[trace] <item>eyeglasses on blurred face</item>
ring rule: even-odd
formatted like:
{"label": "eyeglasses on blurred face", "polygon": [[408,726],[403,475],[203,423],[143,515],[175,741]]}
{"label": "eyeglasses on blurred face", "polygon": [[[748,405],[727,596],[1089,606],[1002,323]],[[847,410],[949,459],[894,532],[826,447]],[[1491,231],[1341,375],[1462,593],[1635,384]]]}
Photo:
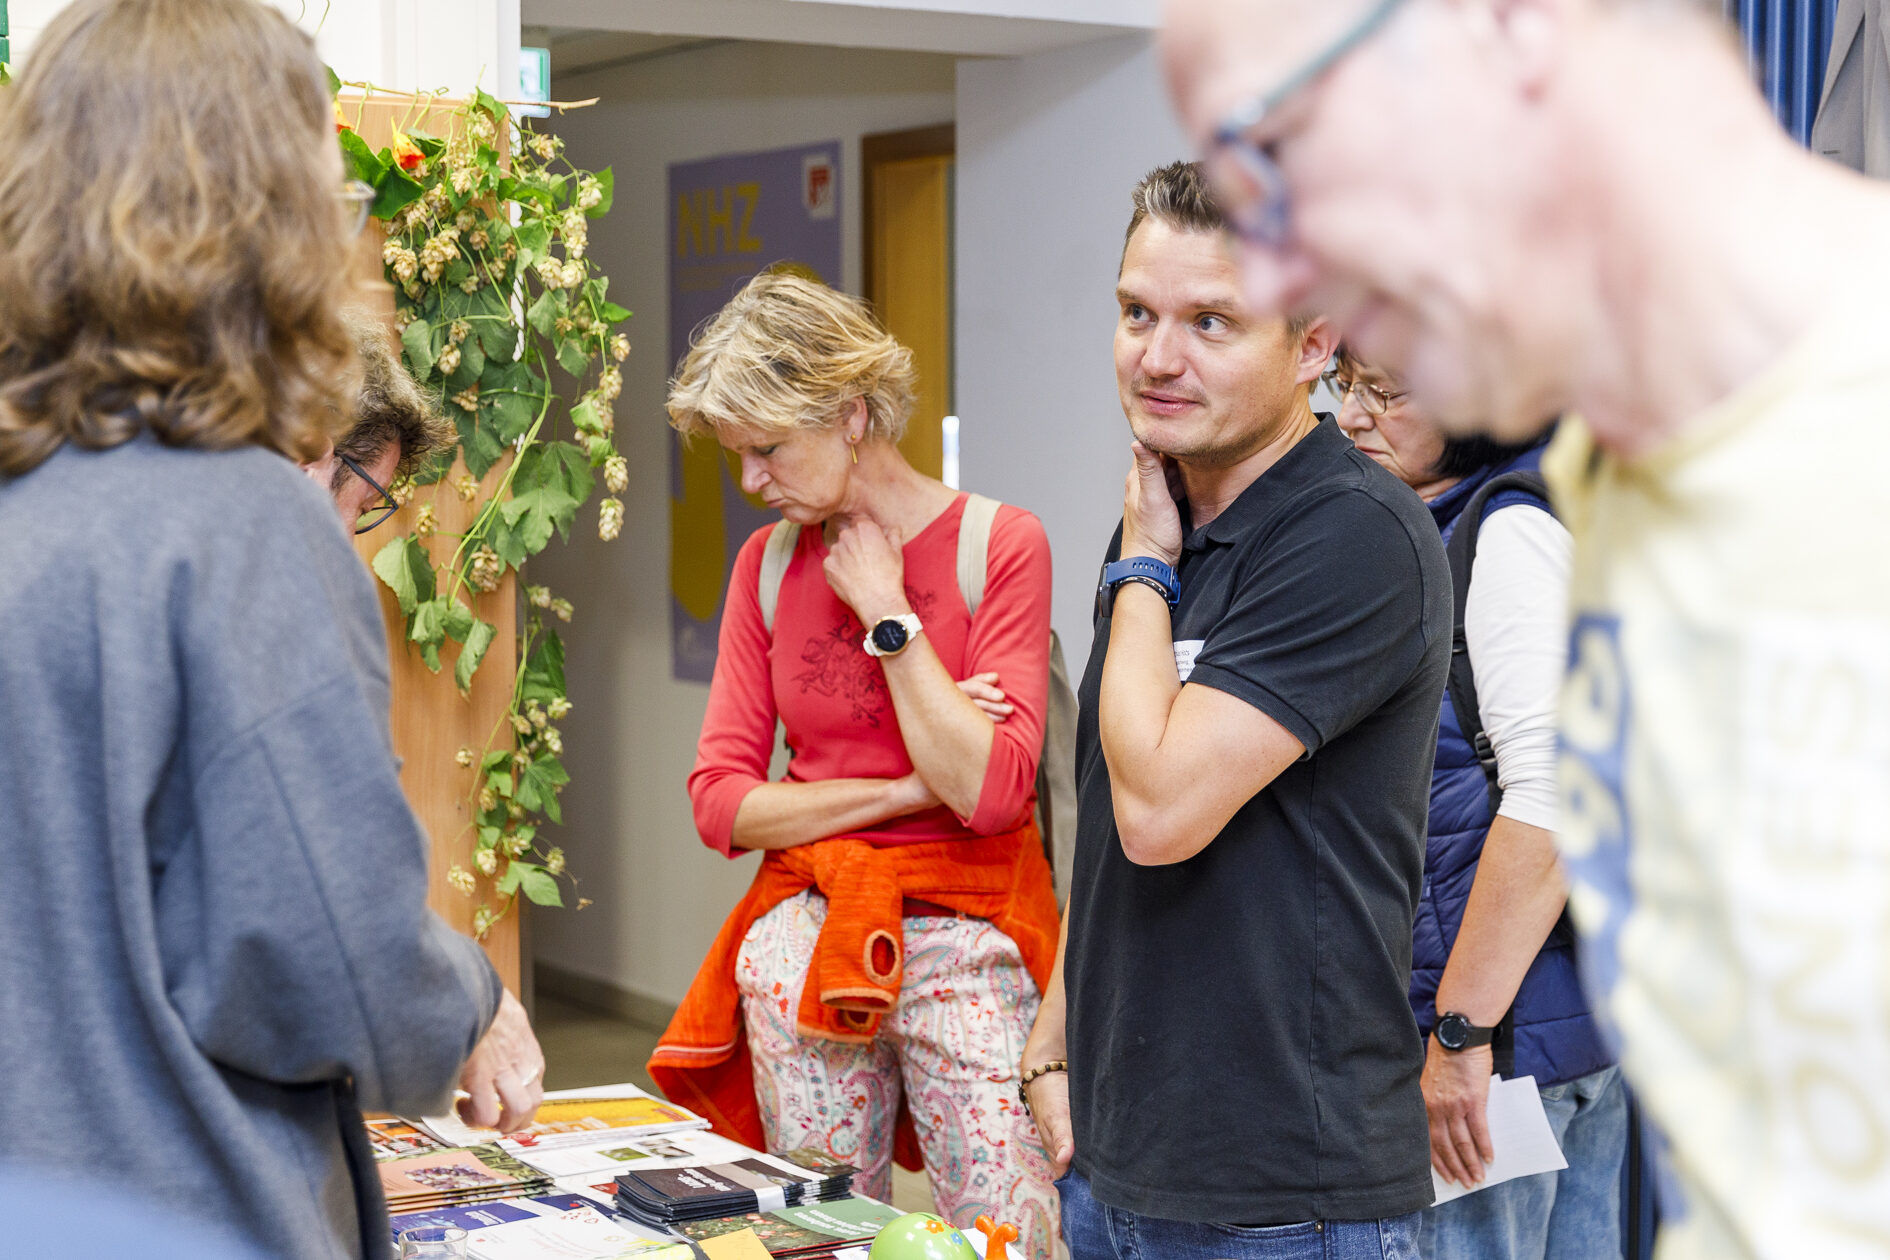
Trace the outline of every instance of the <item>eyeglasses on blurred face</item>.
{"label": "eyeglasses on blurred face", "polygon": [[1272,142],[1256,140],[1248,133],[1295,95],[1374,34],[1405,0],[1380,0],[1351,29],[1275,87],[1252,98],[1226,116],[1214,132],[1203,162],[1219,206],[1235,234],[1252,245],[1269,250],[1281,248],[1289,237],[1291,221],[1289,188],[1275,157]]}
{"label": "eyeglasses on blurred face", "polygon": [[366,182],[356,179],[348,179],[336,193],[341,203],[344,220],[349,226],[349,235],[356,236],[363,230],[377,196],[376,190]]}
{"label": "eyeglasses on blurred face", "polygon": [[338,453],[336,458],[354,475],[374,491],[376,498],[372,499],[359,516],[354,527],[354,533],[358,535],[367,533],[386,521],[398,510],[399,506],[388,490],[379,483],[354,459]]}
{"label": "eyeglasses on blurred face", "polygon": [[1366,382],[1348,380],[1340,369],[1334,367],[1323,374],[1322,379],[1342,408],[1349,396],[1356,397],[1360,407],[1366,414],[1375,418],[1384,416],[1408,391],[1389,391]]}

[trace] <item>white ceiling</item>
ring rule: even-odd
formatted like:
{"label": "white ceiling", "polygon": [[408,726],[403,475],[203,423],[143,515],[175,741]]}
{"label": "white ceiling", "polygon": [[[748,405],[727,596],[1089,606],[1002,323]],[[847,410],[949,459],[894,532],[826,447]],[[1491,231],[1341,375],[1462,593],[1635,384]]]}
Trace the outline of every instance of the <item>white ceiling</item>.
{"label": "white ceiling", "polygon": [[[613,56],[634,56],[685,41],[712,39],[758,40],[974,55],[1021,55],[1117,35],[1153,30],[1159,19],[1159,0],[522,0],[522,19],[528,27],[558,28],[594,41],[602,31],[665,41],[669,44],[625,42]],[[587,50],[582,55],[587,66],[610,60]],[[553,44],[554,72],[558,69],[558,50]]]}

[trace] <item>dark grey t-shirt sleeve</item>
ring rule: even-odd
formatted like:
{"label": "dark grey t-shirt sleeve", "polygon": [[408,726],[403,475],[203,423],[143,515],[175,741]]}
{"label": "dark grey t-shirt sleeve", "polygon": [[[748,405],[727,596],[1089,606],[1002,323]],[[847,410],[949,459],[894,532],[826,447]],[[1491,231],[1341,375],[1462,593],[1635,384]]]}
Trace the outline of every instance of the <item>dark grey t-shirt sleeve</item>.
{"label": "dark grey t-shirt sleeve", "polygon": [[1342,734],[1385,703],[1411,677],[1425,650],[1423,577],[1417,550],[1405,524],[1385,505],[1361,488],[1336,490],[1298,509],[1254,550],[1227,612],[1206,638],[1188,681],[1233,694],[1279,722],[1312,752]]}

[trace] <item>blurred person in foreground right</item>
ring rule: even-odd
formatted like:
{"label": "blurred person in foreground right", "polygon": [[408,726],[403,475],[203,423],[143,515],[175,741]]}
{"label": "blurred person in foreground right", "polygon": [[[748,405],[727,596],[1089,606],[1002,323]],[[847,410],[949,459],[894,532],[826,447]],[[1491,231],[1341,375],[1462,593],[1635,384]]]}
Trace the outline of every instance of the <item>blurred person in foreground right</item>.
{"label": "blurred person in foreground right", "polygon": [[309,38],[255,0],[76,0],[47,26],[18,82],[0,95],[0,865],[0,1163],[111,1185],[282,1260],[389,1256],[391,1235],[362,1110],[435,1114],[463,1083],[469,1120],[522,1127],[536,1106],[542,1061],[525,1016],[479,950],[427,909],[427,839],[402,795],[389,737],[387,643],[370,577],[336,526],[335,505],[291,463],[318,457],[353,408],[353,354],[339,314],[360,214],[348,215],[325,78]]}
{"label": "blurred person in foreground right", "polygon": [[1431,413],[1513,442],[1571,410],[1544,463],[1573,540],[1570,664],[1561,722],[1559,841],[1598,1009],[1621,1033],[1624,1067],[1665,1136],[1678,1185],[1663,1197],[1662,1257],[1890,1257],[1890,623],[1890,503],[1871,455],[1890,431],[1890,193],[1793,145],[1772,121],[1713,4],[1623,0],[1171,0],[1164,52],[1183,123],[1207,151],[1218,194],[1241,234],[1249,295],[1261,309],[1323,311],[1364,358],[1398,374]]}

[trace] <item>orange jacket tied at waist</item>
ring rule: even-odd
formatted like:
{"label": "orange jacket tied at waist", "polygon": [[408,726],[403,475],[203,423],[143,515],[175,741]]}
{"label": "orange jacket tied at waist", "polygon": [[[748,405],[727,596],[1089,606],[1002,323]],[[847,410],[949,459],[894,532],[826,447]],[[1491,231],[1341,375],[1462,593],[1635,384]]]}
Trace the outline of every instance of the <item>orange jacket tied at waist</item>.
{"label": "orange jacket tied at waist", "polygon": [[[1057,945],[1058,918],[1049,868],[1034,824],[1016,831],[991,837],[878,847],[857,838],[835,838],[765,854],[756,879],[724,925],[648,1065],[652,1076],[668,1097],[705,1115],[717,1130],[754,1147],[765,1145],[735,976],[737,954],[752,925],[775,906],[811,886],[829,902],[795,1019],[800,1036],[868,1044],[898,1000],[904,961],[902,914],[906,897],[922,899],[990,922],[1013,939],[1040,992],[1048,983]],[[921,1167],[915,1134],[902,1104],[894,1155],[907,1168]]]}

